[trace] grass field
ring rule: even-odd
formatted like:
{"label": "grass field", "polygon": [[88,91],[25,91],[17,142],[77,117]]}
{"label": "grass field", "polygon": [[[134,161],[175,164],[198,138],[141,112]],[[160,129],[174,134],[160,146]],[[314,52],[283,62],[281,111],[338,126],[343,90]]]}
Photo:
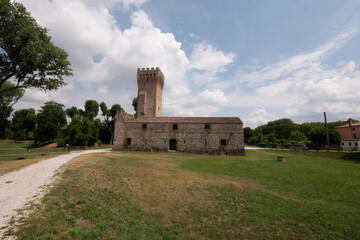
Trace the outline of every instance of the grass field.
{"label": "grass field", "polygon": [[[89,156],[82,156],[71,162],[61,179],[44,198],[43,203],[34,207],[34,211],[15,233],[20,239],[359,239],[360,233],[360,153],[330,153],[252,150],[247,152],[247,157],[212,156],[208,155],[128,152],[114,152]],[[286,156],[287,163],[276,163],[276,157],[279,153]]]}
{"label": "grass field", "polygon": [[[21,141],[15,142],[11,140],[0,140],[0,175],[16,170],[20,169],[28,165],[32,164],[41,160],[56,156],[63,153],[63,149],[57,148],[41,148],[33,145],[33,141]],[[20,153],[25,153],[28,158],[19,160],[18,160],[16,155]],[[41,151],[45,151],[49,154],[45,155],[41,155]],[[33,152],[27,152],[30,147]]]}
{"label": "grass field", "polygon": [[[54,147],[52,146],[57,144],[40,146],[35,144],[34,146],[33,141],[21,141],[15,142],[12,140],[0,140],[0,176],[9,172],[17,170],[36,162],[63,154],[63,148]],[[28,158],[19,160],[18,160],[16,155],[20,153],[25,153]],[[41,152],[46,152],[46,155],[42,155]],[[109,147],[109,145],[105,145],[101,147]],[[31,148],[31,152],[27,151]]]}

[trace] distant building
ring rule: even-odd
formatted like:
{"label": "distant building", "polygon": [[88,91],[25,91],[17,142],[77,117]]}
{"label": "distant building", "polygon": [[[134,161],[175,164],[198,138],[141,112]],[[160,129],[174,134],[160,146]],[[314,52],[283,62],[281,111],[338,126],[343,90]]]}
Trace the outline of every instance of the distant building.
{"label": "distant building", "polygon": [[162,117],[162,90],[164,86],[164,76],[159,68],[143,69],[137,68],[138,95],[137,110],[137,118],[131,115],[122,112],[118,112],[115,123],[115,129],[113,149],[118,150],[153,151],[170,151],[234,155],[245,155],[243,131],[243,124],[239,117]]}
{"label": "distant building", "polygon": [[352,123],[352,119],[350,118],[349,118],[346,125],[334,127],[338,131],[342,138],[341,147],[342,145],[343,150],[359,150],[360,148],[360,122],[354,123]]}

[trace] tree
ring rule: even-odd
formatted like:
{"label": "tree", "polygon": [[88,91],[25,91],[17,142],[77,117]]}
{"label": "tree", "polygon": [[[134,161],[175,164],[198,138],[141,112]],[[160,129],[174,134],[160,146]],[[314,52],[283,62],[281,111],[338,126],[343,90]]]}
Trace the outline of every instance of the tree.
{"label": "tree", "polygon": [[80,114],[79,113],[78,109],[74,106],[73,107],[66,109],[65,112],[68,117],[72,119],[76,114]]}
{"label": "tree", "polygon": [[35,110],[31,108],[32,109],[23,109],[16,111],[13,115],[12,123],[17,127],[14,129],[21,130],[25,130],[25,133],[26,139],[29,139],[29,132],[33,130],[35,128],[36,120]]}
{"label": "tree", "polygon": [[110,110],[110,114],[113,121],[115,117],[118,110],[124,111],[124,110],[119,104],[116,104],[112,105],[112,106]]}
{"label": "tree", "polygon": [[335,145],[336,145],[340,144],[342,139],[341,138],[341,134],[340,136],[339,132],[334,129],[329,129],[329,143]]}
{"label": "tree", "polygon": [[136,115],[137,111],[137,99],[138,101],[137,97],[135,97],[132,102],[132,105],[134,109]]}
{"label": "tree", "polygon": [[[271,133],[275,133],[277,139],[287,139],[289,138],[291,133],[296,130],[297,127],[295,123],[290,119],[288,119],[284,118],[284,119],[275,120],[275,121],[268,122],[267,126],[270,132]],[[269,133],[265,133],[263,134],[267,134]]]}
{"label": "tree", "polygon": [[254,131],[249,127],[245,127],[244,130],[244,142],[247,143],[248,143],[248,141],[253,135],[254,137]]}
{"label": "tree", "polygon": [[[56,46],[51,42],[51,38],[47,34],[47,29],[40,27],[25,8],[22,4],[8,0],[0,0],[0,84],[1,92],[9,92],[16,89],[33,87],[45,90],[56,90],[58,87],[66,85],[63,76],[72,76],[72,71],[70,67],[70,63],[67,59],[68,55],[64,50]],[[15,84],[8,88],[1,88],[5,83],[13,80]]]}
{"label": "tree", "polygon": [[7,119],[10,115],[13,110],[12,106],[22,97],[24,93],[24,89],[18,89],[11,91],[3,91],[5,90],[14,87],[14,84],[13,84],[9,82],[5,82],[0,88],[0,138],[4,138],[5,136],[5,128],[8,122]]}
{"label": "tree", "polygon": [[101,102],[100,104],[100,108],[102,113],[102,117],[103,116],[105,120],[108,120],[110,113],[105,102]]}
{"label": "tree", "polygon": [[320,126],[318,127],[312,128],[309,133],[309,140],[310,140],[312,145],[318,148],[322,148],[324,146],[326,134],[325,132],[325,128]]}
{"label": "tree", "polygon": [[293,131],[290,136],[289,139],[294,141],[297,142],[306,141],[307,139],[304,133],[303,133],[299,131]]}
{"label": "tree", "polygon": [[85,103],[85,116],[89,118],[91,120],[93,120],[98,114],[99,109],[99,105],[97,101],[93,100],[87,100]]}
{"label": "tree", "polygon": [[35,130],[35,141],[41,142],[46,140],[50,142],[57,138],[61,130],[67,123],[65,111],[63,109],[64,105],[52,101],[44,103],[46,104],[41,107],[41,109],[37,115],[37,126]]}

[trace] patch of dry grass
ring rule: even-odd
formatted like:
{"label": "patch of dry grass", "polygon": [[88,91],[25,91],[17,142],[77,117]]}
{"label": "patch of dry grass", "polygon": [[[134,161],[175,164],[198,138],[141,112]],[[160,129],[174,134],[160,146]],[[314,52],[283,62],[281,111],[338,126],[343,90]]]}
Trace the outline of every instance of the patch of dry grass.
{"label": "patch of dry grass", "polygon": [[[278,153],[266,151],[251,151],[244,157],[228,157],[188,154],[145,153],[131,152],[113,152],[82,156],[70,162],[60,181],[46,197],[42,206],[30,216],[16,234],[21,239],[30,239],[34,237],[42,239],[352,239],[359,234],[357,219],[359,211],[356,198],[349,200],[348,196],[356,196],[358,192],[348,186],[354,186],[354,178],[358,179],[357,163],[339,160],[326,156],[322,159],[318,157],[286,152],[289,161],[285,164],[279,164],[272,160]],[[340,195],[332,192],[346,190],[347,194]],[[324,187],[328,188],[324,196],[321,191]],[[348,175],[340,179],[345,170]]]}

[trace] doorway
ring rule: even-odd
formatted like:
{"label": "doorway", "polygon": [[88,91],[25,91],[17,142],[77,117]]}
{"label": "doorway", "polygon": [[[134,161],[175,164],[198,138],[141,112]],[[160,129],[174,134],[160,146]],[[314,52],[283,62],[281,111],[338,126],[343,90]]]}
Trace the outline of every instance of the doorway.
{"label": "doorway", "polygon": [[177,143],[176,139],[170,139],[169,144],[169,150],[177,150]]}

